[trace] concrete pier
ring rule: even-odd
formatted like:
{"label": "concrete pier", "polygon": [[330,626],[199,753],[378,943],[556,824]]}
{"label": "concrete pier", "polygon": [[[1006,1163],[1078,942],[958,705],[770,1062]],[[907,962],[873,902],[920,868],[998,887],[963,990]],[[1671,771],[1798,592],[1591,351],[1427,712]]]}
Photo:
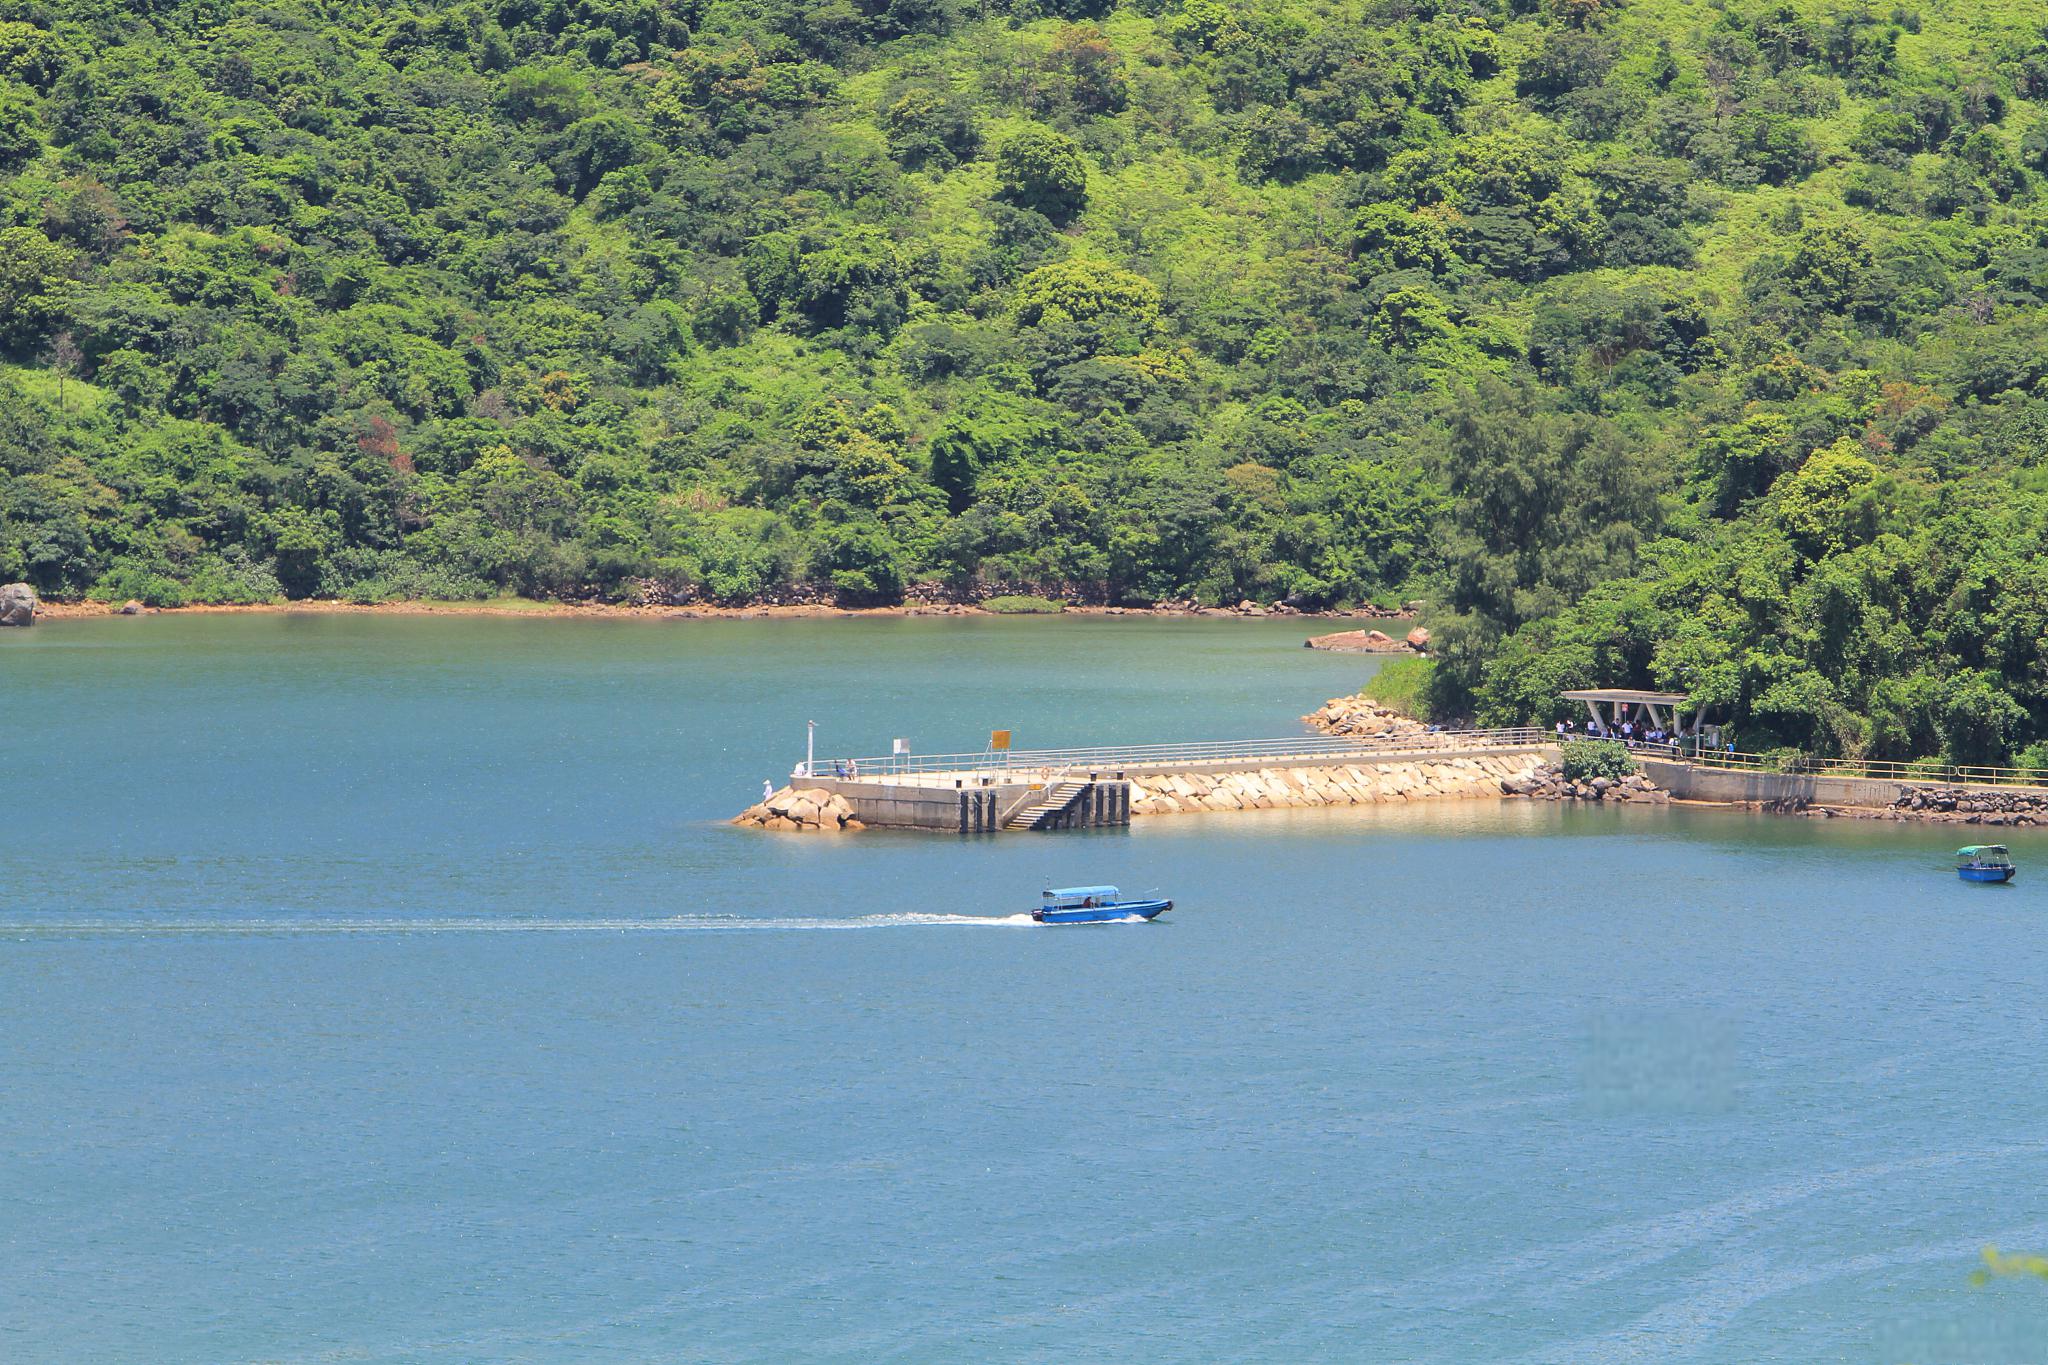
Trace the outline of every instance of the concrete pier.
{"label": "concrete pier", "polygon": [[903,762],[899,759],[834,760],[829,769],[839,775],[792,779],[791,789],[739,818],[770,825],[776,810],[805,809],[798,798],[814,792],[809,806],[851,811],[850,826],[914,829],[963,835],[1124,827],[1136,818],[1167,814],[1500,797],[1503,780],[1527,774],[1558,753],[1549,731],[1525,730],[1407,734],[1379,739],[1300,739],[956,756]]}

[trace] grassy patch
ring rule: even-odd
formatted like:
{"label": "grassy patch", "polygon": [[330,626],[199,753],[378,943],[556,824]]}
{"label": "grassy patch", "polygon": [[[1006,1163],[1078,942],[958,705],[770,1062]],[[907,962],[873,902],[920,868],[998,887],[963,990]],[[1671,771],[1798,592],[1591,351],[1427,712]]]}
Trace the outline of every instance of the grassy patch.
{"label": "grassy patch", "polygon": [[997,614],[1056,614],[1065,611],[1065,603],[1028,595],[1005,595],[990,598],[981,603],[982,609]]}

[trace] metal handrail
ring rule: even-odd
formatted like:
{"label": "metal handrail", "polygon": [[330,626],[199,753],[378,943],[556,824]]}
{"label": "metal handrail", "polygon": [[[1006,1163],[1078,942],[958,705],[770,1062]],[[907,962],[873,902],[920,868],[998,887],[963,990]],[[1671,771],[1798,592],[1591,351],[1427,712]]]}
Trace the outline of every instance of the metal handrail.
{"label": "metal handrail", "polygon": [[1785,774],[1848,777],[1942,785],[2011,786],[2048,787],[2048,771],[1987,765],[1957,765],[1918,760],[1880,760],[1796,756],[1789,768],[1780,756],[1739,751],[1733,752],[1708,750],[1684,760],[1706,767]]}
{"label": "metal handrail", "polygon": [[1524,726],[1489,730],[1436,731],[1384,736],[1306,736],[1268,740],[1216,741],[926,755],[898,755],[818,760],[815,770],[822,777],[847,768],[872,777],[926,774],[1008,774],[1042,780],[1042,774],[1058,770],[1111,770],[1162,766],[1182,763],[1225,762],[1264,758],[1336,758],[1410,751],[1443,751],[1554,744],[1558,737],[1548,729]]}
{"label": "metal handrail", "polygon": [[1070,769],[1061,769],[1027,785],[1005,808],[998,813],[994,822],[997,829],[1007,829],[1009,820],[1033,801],[1034,797],[1040,792],[1051,789],[1059,780],[1064,780]]}

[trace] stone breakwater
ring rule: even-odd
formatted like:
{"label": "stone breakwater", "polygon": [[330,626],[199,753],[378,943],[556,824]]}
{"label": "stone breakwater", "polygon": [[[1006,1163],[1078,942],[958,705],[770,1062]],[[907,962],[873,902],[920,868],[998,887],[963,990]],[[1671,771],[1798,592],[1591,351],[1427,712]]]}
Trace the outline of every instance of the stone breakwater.
{"label": "stone breakwater", "polygon": [[1313,730],[1332,735],[1362,738],[1393,737],[1424,734],[1428,728],[1423,723],[1361,696],[1348,696],[1333,699],[1301,719]]}
{"label": "stone breakwater", "polygon": [[2020,790],[1990,790],[1948,786],[1906,788],[1885,807],[1877,808],[1806,802],[1780,803],[1764,808],[1816,818],[1881,819],[1996,826],[2025,826],[2048,825],[2048,792]]}
{"label": "stone breakwater", "polygon": [[1527,777],[1539,763],[1538,755],[1478,755],[1363,764],[1259,769],[1255,771],[1140,776],[1131,778],[1131,816],[1275,808],[1387,804],[1436,799],[1499,798],[1506,782]]}
{"label": "stone breakwater", "polygon": [[862,830],[866,826],[856,817],[853,806],[844,797],[833,792],[815,788],[797,790],[786,788],[744,811],[733,824],[786,832],[848,832]]}
{"label": "stone breakwater", "polygon": [[1912,788],[1901,794],[1888,808],[1890,813],[1906,817],[1975,824],[2026,825],[2048,822],[2048,793],[2029,791],[1996,791],[1945,786]]}
{"label": "stone breakwater", "polygon": [[1581,800],[1665,804],[1671,800],[1670,794],[1656,786],[1649,778],[1637,773],[1614,779],[1602,777],[1576,783],[1565,778],[1560,763],[1548,762],[1537,765],[1529,774],[1502,780],[1502,794],[1541,800]]}

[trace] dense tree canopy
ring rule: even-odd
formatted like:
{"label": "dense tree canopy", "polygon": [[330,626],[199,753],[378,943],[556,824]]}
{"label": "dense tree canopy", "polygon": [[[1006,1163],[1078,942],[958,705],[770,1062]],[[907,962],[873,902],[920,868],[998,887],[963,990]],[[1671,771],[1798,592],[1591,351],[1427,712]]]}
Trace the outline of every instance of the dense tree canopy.
{"label": "dense tree canopy", "polygon": [[1550,715],[1561,686],[1635,682],[1695,691],[1755,745],[1997,762],[2048,740],[2048,307],[2048,30],[2026,9],[1683,0],[1252,0],[985,0],[0,0],[0,574],[54,595],[174,602],[336,595],[884,603],[923,593],[1286,600],[1311,608],[1423,596],[1443,627],[1437,704],[1502,721]]}

